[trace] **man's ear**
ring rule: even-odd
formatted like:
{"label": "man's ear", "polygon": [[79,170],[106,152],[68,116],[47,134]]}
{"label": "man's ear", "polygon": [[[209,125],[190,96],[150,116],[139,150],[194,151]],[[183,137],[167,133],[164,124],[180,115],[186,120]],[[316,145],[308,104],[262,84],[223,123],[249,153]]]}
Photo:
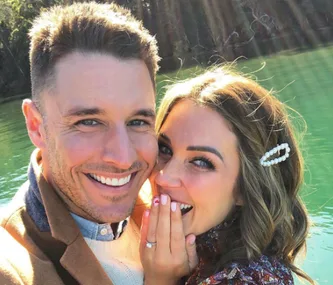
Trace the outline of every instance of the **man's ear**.
{"label": "man's ear", "polygon": [[22,105],[22,111],[25,117],[26,125],[29,136],[31,141],[36,147],[41,149],[45,147],[44,137],[42,134],[42,129],[43,125],[42,116],[35,104],[32,100],[28,99],[24,99]]}

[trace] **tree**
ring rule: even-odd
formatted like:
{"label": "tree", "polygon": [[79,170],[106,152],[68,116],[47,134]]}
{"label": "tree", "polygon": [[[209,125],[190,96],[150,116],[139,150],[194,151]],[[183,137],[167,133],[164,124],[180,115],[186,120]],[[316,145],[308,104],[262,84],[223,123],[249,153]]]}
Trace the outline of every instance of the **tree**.
{"label": "tree", "polygon": [[[179,58],[183,59],[194,58],[196,62],[207,63],[212,55],[218,53],[220,57],[232,60],[241,55],[249,57],[277,51],[281,48],[290,48],[306,46],[313,46],[333,39],[333,0],[328,0],[94,0],[100,3],[116,3],[130,9],[137,18],[143,21],[144,26],[156,37],[159,47],[159,53],[162,58],[162,71],[179,68]],[[89,0],[1,0],[0,15],[0,96],[28,92],[30,87],[28,51],[29,47],[27,33],[35,16],[39,14],[41,9],[57,4],[70,4],[74,2],[84,2]]]}
{"label": "tree", "polygon": [[0,7],[0,28],[1,56],[2,54],[0,71],[2,80],[0,80],[0,94],[2,95],[7,92],[16,93],[24,93],[28,91],[30,85],[29,58],[28,54],[29,48],[29,43],[27,35],[33,19],[39,14],[41,9],[62,2],[59,0],[40,0],[36,1],[20,0],[2,0],[2,4]]}

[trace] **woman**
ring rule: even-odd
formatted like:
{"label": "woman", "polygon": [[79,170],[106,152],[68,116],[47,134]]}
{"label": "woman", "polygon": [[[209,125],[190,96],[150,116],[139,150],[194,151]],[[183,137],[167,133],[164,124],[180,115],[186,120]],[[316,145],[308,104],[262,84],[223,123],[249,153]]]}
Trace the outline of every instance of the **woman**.
{"label": "woman", "polygon": [[[306,210],[298,195],[303,179],[303,169],[302,158],[290,123],[283,105],[266,90],[251,80],[223,69],[217,69],[175,85],[162,100],[158,114],[156,127],[159,140],[159,159],[150,180],[155,197],[151,209],[144,214],[142,228],[141,258],[145,273],[145,284],[293,284],[292,272],[314,284],[311,278],[294,265],[295,257],[304,248],[309,225]],[[199,261],[197,265],[193,244],[195,239]]]}

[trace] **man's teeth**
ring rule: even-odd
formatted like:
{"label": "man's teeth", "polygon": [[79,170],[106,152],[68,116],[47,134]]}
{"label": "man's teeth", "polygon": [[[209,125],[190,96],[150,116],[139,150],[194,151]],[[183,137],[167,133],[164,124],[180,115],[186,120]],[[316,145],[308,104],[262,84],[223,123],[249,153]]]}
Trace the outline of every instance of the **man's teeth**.
{"label": "man's teeth", "polygon": [[186,204],[181,204],[180,207],[181,210],[190,208],[193,206]]}
{"label": "man's teeth", "polygon": [[112,179],[107,177],[107,178],[103,176],[99,176],[95,174],[91,174],[92,177],[96,180],[104,184],[111,186],[122,186],[126,184],[130,181],[131,175],[131,174],[126,177],[118,179],[116,178],[112,178]]}

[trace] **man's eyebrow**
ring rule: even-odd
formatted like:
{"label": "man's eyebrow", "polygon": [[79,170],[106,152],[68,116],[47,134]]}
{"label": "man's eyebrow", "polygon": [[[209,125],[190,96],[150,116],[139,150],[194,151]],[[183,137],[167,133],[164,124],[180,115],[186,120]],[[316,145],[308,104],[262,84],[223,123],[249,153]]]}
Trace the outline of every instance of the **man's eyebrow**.
{"label": "man's eyebrow", "polygon": [[142,109],[135,111],[133,114],[133,116],[138,116],[149,117],[153,119],[155,119],[156,115],[154,110],[152,109]]}
{"label": "man's eyebrow", "polygon": [[223,163],[224,159],[223,161],[223,156],[221,155],[219,151],[212,147],[206,146],[188,146],[187,149],[189,151],[198,151],[209,152],[214,154],[219,157],[222,161]]}
{"label": "man's eyebrow", "polygon": [[80,117],[90,115],[100,115],[105,114],[105,111],[100,109],[101,108],[84,108],[79,107],[71,109],[63,116],[66,117]]}

